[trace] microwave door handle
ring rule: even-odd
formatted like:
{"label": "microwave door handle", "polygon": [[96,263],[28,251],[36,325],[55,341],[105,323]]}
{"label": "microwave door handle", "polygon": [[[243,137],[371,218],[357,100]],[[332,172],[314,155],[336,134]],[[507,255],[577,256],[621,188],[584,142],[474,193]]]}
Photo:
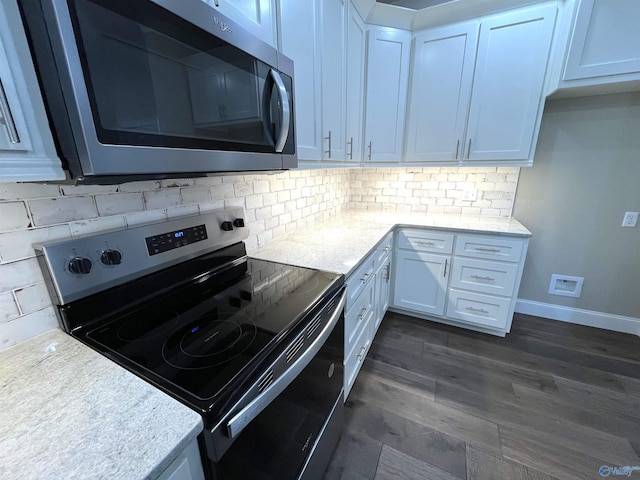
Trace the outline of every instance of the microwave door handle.
{"label": "microwave door handle", "polygon": [[275,151],[279,153],[283,151],[289,133],[291,117],[291,113],[289,103],[289,98],[283,81],[279,73],[275,69],[270,69],[270,75],[277,89],[280,100],[280,113],[282,120],[281,129],[277,136],[275,143]]}

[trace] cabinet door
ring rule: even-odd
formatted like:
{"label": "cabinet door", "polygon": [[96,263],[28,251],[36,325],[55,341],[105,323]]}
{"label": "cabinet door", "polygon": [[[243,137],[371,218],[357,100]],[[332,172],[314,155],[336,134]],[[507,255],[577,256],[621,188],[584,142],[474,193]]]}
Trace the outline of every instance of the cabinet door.
{"label": "cabinet door", "polygon": [[377,331],[386,312],[389,306],[390,301],[391,269],[391,256],[389,255],[382,261],[376,274],[376,316],[373,331],[373,335]]}
{"label": "cabinet door", "polygon": [[543,86],[557,8],[555,4],[521,10],[515,13],[495,15],[482,22],[481,27],[464,155],[464,160],[477,161],[506,160],[528,160],[532,152],[534,136],[538,127],[544,101]]}
{"label": "cabinet door", "polygon": [[365,131],[365,163],[398,163],[402,160],[405,116],[407,96],[411,32],[392,28],[375,27],[368,31],[367,52],[367,59]]}
{"label": "cabinet door", "polygon": [[581,0],[579,4],[563,77],[564,80],[571,80],[640,72],[640,3],[636,0]]}
{"label": "cabinet door", "polygon": [[351,2],[349,2],[347,24],[347,54],[346,77],[346,100],[347,104],[346,113],[346,161],[358,163],[362,162],[364,99],[364,76],[366,41],[366,26]]}
{"label": "cabinet door", "polygon": [[65,178],[60,161],[57,156],[35,72],[17,4],[15,0],[3,0],[0,4],[0,182],[60,180]]}
{"label": "cabinet door", "polygon": [[203,0],[218,10],[224,15],[236,22],[253,35],[272,46],[276,46],[275,23],[275,2],[272,0]]}
{"label": "cabinet door", "polygon": [[470,98],[479,26],[478,21],[459,25],[431,30],[417,35],[414,40],[413,69],[409,107],[408,127],[405,158],[407,162],[442,161],[446,160],[457,161],[461,156]]}
{"label": "cabinet door", "polygon": [[450,262],[450,257],[441,255],[403,251],[398,251],[394,273],[393,306],[433,315],[442,315],[444,311],[446,292],[448,269]]}
{"label": "cabinet door", "polygon": [[299,160],[308,160],[319,161],[322,157],[323,148],[321,114],[321,47],[322,37],[319,30],[320,22],[320,3],[315,1],[285,0],[279,0],[279,46],[282,53],[294,61],[295,73],[294,79],[297,152]]}
{"label": "cabinet door", "polygon": [[341,162],[345,160],[346,141],[345,137],[346,129],[345,125],[346,107],[346,47],[345,43],[346,29],[346,6],[342,0],[322,0],[322,71],[322,118],[324,147],[323,152],[323,158],[325,162]]}

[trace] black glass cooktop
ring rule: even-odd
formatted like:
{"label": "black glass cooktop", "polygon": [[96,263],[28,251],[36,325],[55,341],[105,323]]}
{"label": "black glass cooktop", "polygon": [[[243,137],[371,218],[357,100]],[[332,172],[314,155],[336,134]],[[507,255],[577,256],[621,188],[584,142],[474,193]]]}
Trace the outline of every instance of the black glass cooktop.
{"label": "black glass cooktop", "polygon": [[190,396],[205,404],[243,375],[256,358],[266,355],[271,347],[287,334],[305,314],[312,310],[329,290],[335,288],[340,275],[254,259],[249,259],[226,270],[224,274],[200,275],[185,286],[163,294],[156,299],[88,331],[84,335],[85,341],[124,363],[130,368],[183,398]]}

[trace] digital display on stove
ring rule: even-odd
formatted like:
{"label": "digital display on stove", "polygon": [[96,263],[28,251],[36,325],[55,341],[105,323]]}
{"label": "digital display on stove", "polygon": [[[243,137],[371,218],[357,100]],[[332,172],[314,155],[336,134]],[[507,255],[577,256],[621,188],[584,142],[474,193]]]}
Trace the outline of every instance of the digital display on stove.
{"label": "digital display on stove", "polygon": [[152,236],[145,239],[149,255],[151,256],[168,251],[204,240],[208,239],[206,228],[204,224],[196,226]]}

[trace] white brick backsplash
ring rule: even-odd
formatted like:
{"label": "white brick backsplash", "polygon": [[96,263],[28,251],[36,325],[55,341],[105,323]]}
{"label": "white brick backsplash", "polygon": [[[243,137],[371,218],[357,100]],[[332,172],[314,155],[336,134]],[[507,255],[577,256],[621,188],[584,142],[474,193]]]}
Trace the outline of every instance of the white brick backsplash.
{"label": "white brick backsplash", "polygon": [[53,307],[49,307],[42,310],[37,311],[0,324],[0,350],[6,349],[28,339],[46,332],[58,327],[58,323],[56,317]]}
{"label": "white brick backsplash", "polygon": [[0,231],[6,231],[24,229],[29,227],[31,223],[26,206],[24,202],[2,202],[0,205],[0,218],[1,220]]}
{"label": "white brick backsplash", "polygon": [[61,192],[63,196],[80,195],[86,195],[104,193],[102,194],[112,193],[116,193],[119,189],[118,185],[79,185],[75,186],[71,185],[63,185],[59,187]]}
{"label": "white brick backsplash", "polygon": [[183,205],[194,204],[206,203],[210,202],[211,198],[210,193],[210,188],[206,186],[196,186],[198,187],[182,188],[180,190]]}
{"label": "white brick backsplash", "polygon": [[205,213],[214,210],[223,209],[224,207],[224,202],[223,200],[219,200],[219,201],[203,203],[199,204],[200,213]]}
{"label": "white brick backsplash", "polygon": [[34,257],[25,260],[13,262],[5,264],[0,264],[0,292],[5,292],[43,281],[43,276],[37,261]]}
{"label": "white brick backsplash", "polygon": [[180,190],[176,188],[171,188],[169,189],[165,189],[143,192],[145,207],[148,210],[152,210],[171,207],[179,206],[181,202]]}
{"label": "white brick backsplash", "polygon": [[46,243],[51,241],[71,238],[71,230],[69,225],[56,225],[58,226],[30,229],[0,234],[0,260],[4,263],[35,256],[35,252],[32,245],[35,243]]}
{"label": "white brick backsplash", "polygon": [[9,200],[14,200],[40,198],[48,198],[60,196],[60,190],[58,186],[54,185],[23,183],[0,183],[0,201]]}
{"label": "white brick backsplash", "polygon": [[194,186],[194,179],[186,179],[167,179],[161,180],[161,188],[166,188],[183,187]]}
{"label": "white brick backsplash", "polygon": [[233,184],[226,184],[222,184],[216,185],[211,186],[210,191],[211,198],[213,201],[218,200],[222,200],[234,197],[234,188]]}
{"label": "white brick backsplash", "polygon": [[96,195],[95,199],[99,215],[102,216],[107,216],[128,213],[138,212],[144,210],[144,201],[143,194],[139,192],[134,193],[125,193],[101,195]]}
{"label": "white brick backsplash", "polygon": [[28,200],[28,207],[31,213],[33,220],[34,226],[41,226],[50,225],[77,220],[98,217],[95,201],[93,196],[73,196],[71,197],[60,197],[48,199]]}
{"label": "white brick backsplash", "polygon": [[123,229],[127,226],[124,216],[112,216],[110,217],[103,217],[95,219],[82,220],[73,222],[70,223],[70,227],[72,236],[75,237],[93,234],[110,230]]}
{"label": "white brick backsplash", "polygon": [[263,180],[259,181],[257,181],[253,182],[253,193],[259,194],[266,193],[270,191],[271,191],[269,181]]}
{"label": "white brick backsplash", "polygon": [[161,182],[157,180],[152,180],[148,181],[143,181],[131,182],[123,184],[119,186],[119,192],[143,192],[157,189],[161,188]]}
{"label": "white brick backsplash", "polygon": [[0,323],[10,320],[19,316],[20,314],[14,296],[12,292],[5,292],[0,294]]}
{"label": "white brick backsplash", "polygon": [[14,294],[19,306],[20,311],[23,315],[26,314],[41,310],[51,305],[50,297],[45,284],[43,283],[38,283],[36,284],[14,290]]}
{"label": "white brick backsplash", "polygon": [[248,209],[255,209],[263,206],[264,204],[263,195],[251,195],[245,198],[245,207]]}
{"label": "white brick backsplash", "polygon": [[197,215],[200,213],[198,205],[186,205],[184,206],[180,206],[167,209],[166,214],[167,212],[167,218],[170,219],[187,216]]}
{"label": "white brick backsplash", "polygon": [[236,197],[253,195],[254,191],[254,187],[252,183],[238,183],[234,184],[234,194]]}
{"label": "white brick backsplash", "polygon": [[127,226],[131,227],[140,225],[144,224],[155,223],[167,220],[166,210],[155,210],[133,213],[134,214],[125,215],[125,219]]}

